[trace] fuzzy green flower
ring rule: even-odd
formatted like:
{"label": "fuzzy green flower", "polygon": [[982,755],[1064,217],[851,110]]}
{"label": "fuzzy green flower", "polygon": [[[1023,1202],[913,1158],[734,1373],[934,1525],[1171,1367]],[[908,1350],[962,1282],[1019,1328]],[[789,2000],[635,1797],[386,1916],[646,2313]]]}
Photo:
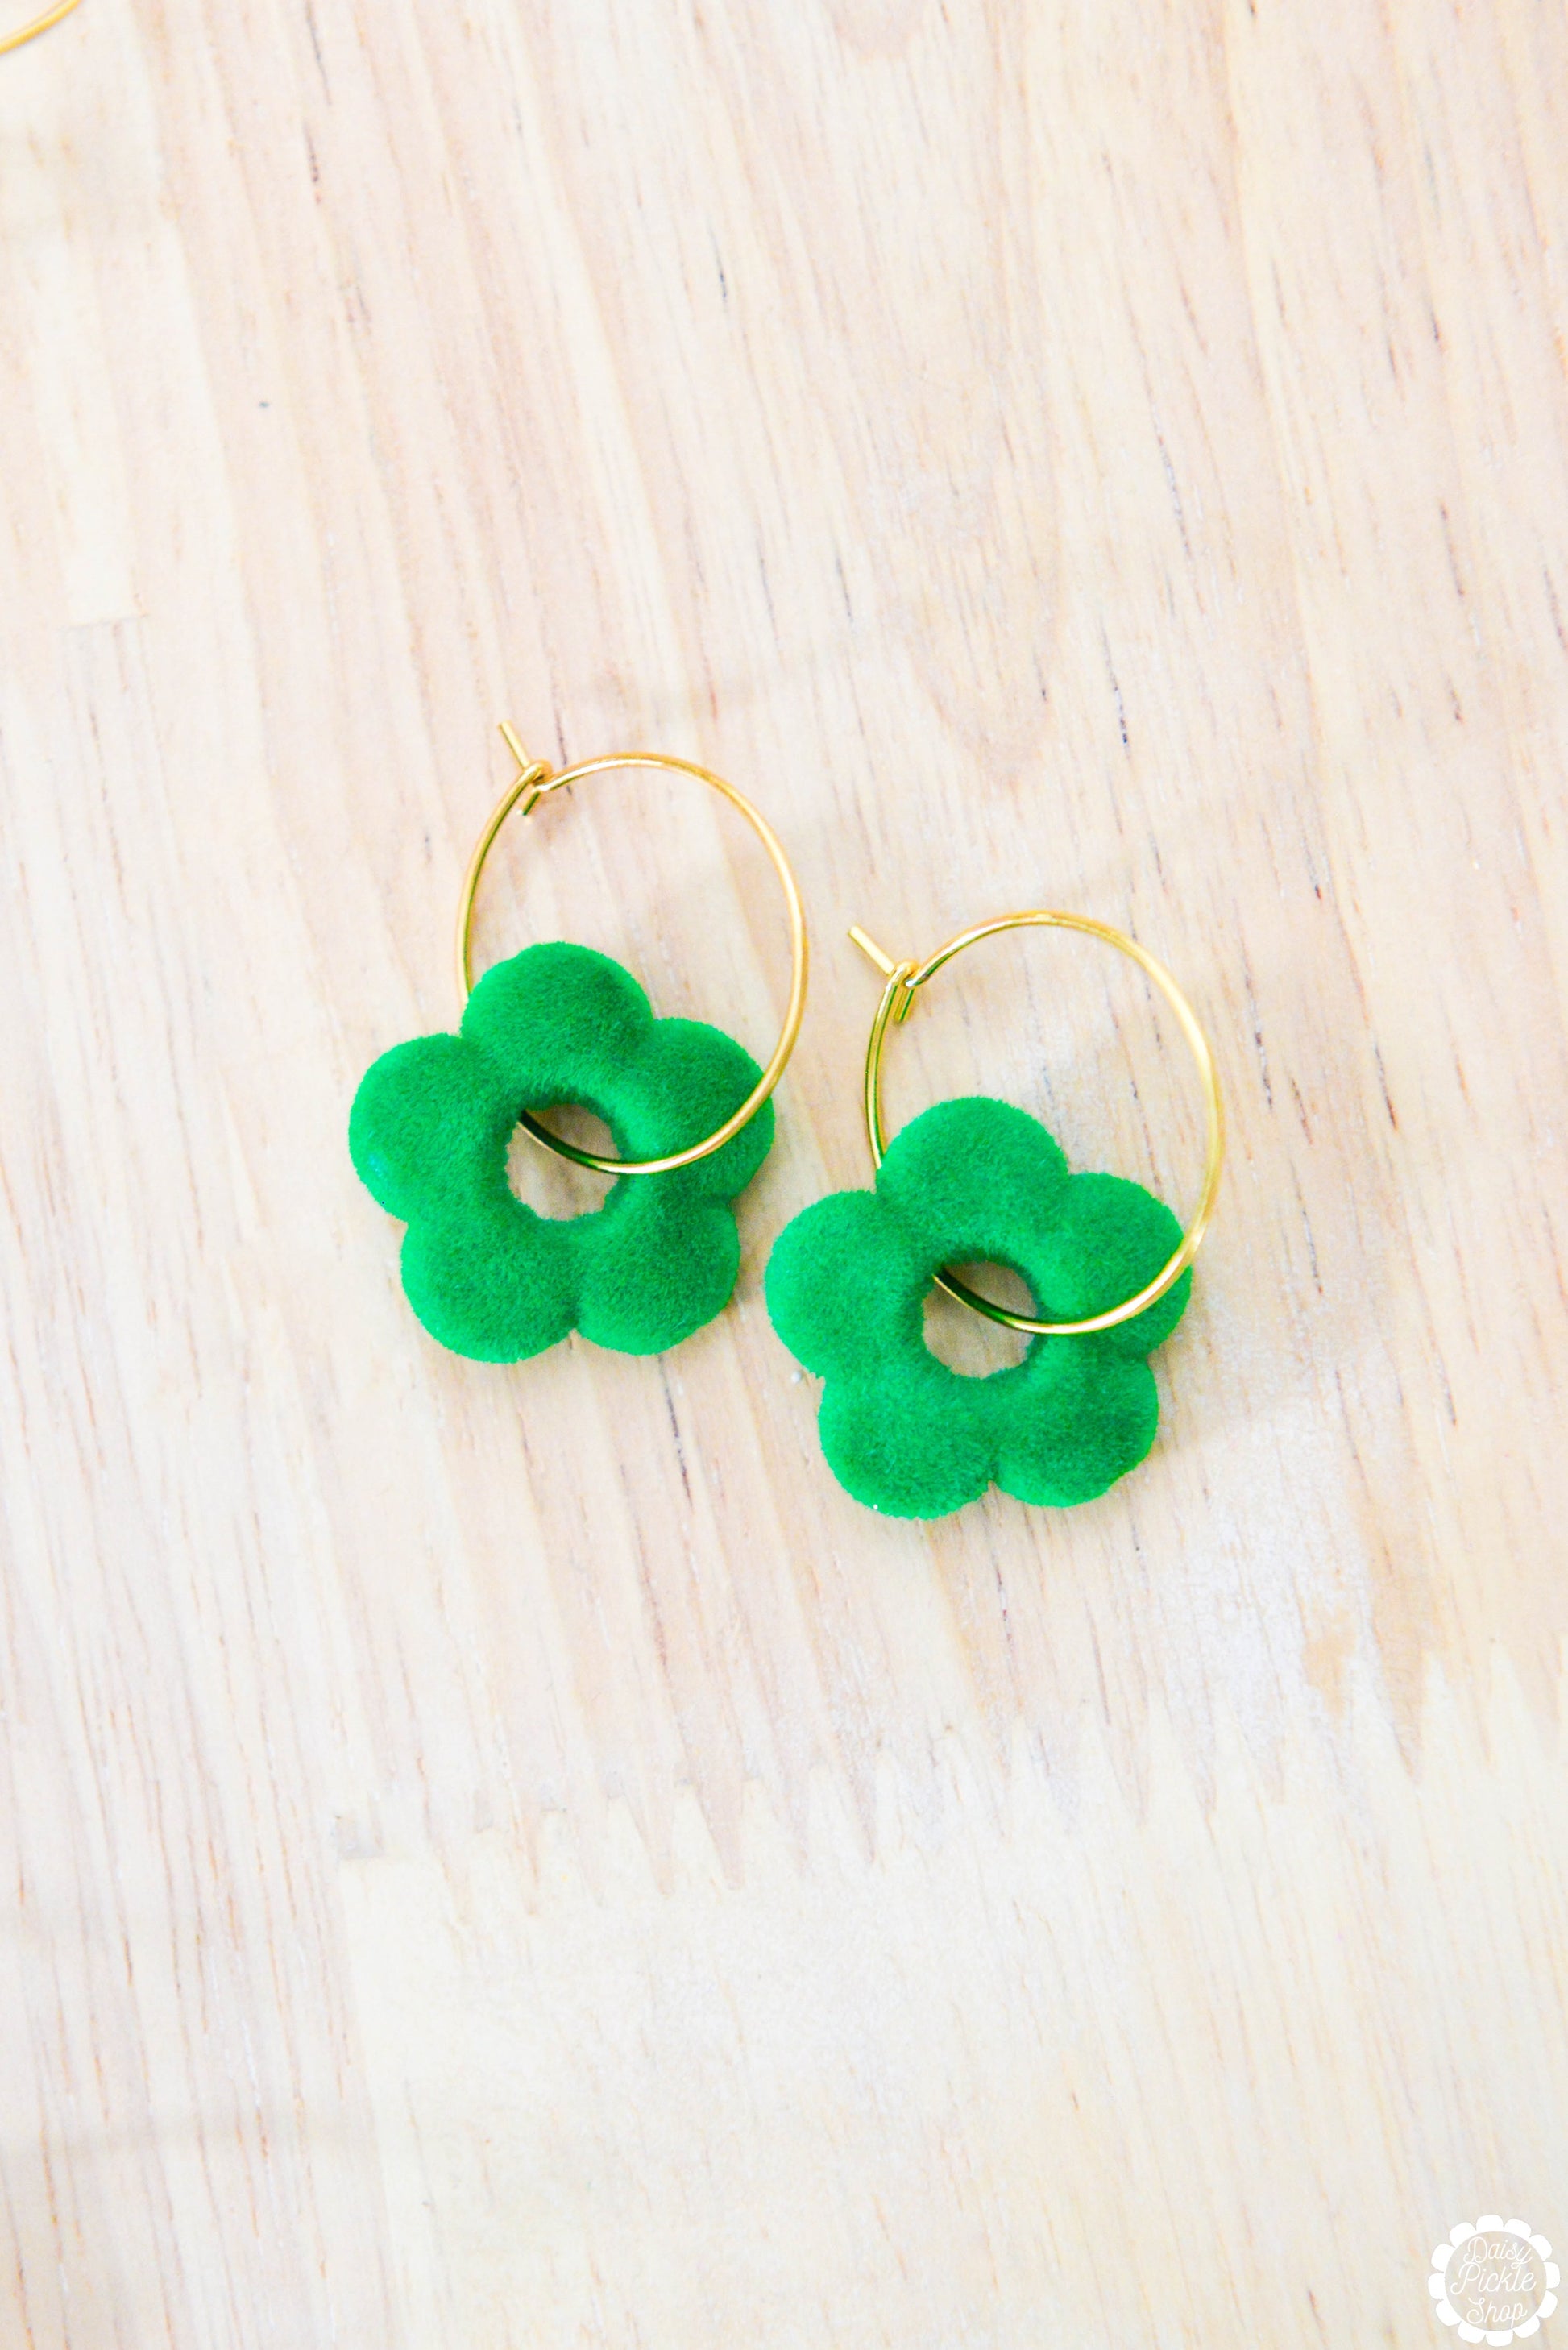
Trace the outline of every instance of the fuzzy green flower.
{"label": "fuzzy green flower", "polygon": [[618,1178],[598,1210],[570,1219],[545,1219],[515,1197],[507,1180],[508,1146],[522,1112],[573,1102],[591,1109],[609,1127],[618,1156],[638,1159],[666,1157],[704,1139],[739,1107],[761,1075],[749,1055],[721,1030],[687,1020],[655,1020],[642,988],[618,962],[583,946],[562,942],[532,946],[485,973],[468,1000],[459,1034],[421,1037],[384,1054],[364,1076],[351,1111],[348,1145],[357,1171],[381,1206],[408,1223],[400,1263],[407,1299],[430,1334],[453,1351],[481,1360],[510,1363],[543,1351],[576,1328],[598,1346],[640,1355],[670,1348],[713,1317],[729,1300],[739,1267],[739,1236],[731,1201],[753,1178],[771,1146],[774,1117],[771,1101],[719,1152],[668,1174]]}
{"label": "fuzzy green flower", "polygon": [[924,1342],[923,1303],[936,1272],[953,1263],[996,1262],[1012,1267],[1029,1285],[1039,1319],[1085,1319],[1137,1293],[1168,1260],[1182,1236],[1173,1213],[1139,1185],[1104,1174],[1070,1174],[1062,1149],[1036,1119],[1002,1101],[971,1097],[940,1104],[903,1128],[888,1149],[874,1190],[833,1193],[805,1209],[779,1236],[766,1272],[766,1302],[776,1333],[805,1368],[826,1378],[818,1428],[827,1464],[852,1497],[887,1514],[929,1519],[957,1510],[995,1483],[1025,1503],[1071,1505],[1098,1496],[1147,1455],[1158,1427],[1157,1385],[1144,1357],[1176,1327],[1190,1293],[1190,1272],[1142,1315],[1098,1334],[1033,1336],[1023,1362],[983,1378],[963,1378],[937,1360]]}

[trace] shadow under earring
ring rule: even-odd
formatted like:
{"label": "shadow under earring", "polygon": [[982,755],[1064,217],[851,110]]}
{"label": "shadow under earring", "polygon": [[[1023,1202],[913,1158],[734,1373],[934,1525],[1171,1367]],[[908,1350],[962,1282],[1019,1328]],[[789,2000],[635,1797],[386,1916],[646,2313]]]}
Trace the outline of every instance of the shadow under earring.
{"label": "shadow under earring", "polygon": [[[766,1304],[777,1335],[805,1368],[826,1378],[818,1430],[828,1466],[852,1497],[888,1515],[929,1519],[959,1509],[994,1483],[1025,1503],[1068,1506],[1097,1497],[1148,1453],[1158,1420],[1158,1393],[1146,1357],[1174,1330],[1190,1293],[1190,1268],[1214,1207],[1223,1153],[1223,1109],[1211,1053],[1197,1018],[1168,972],[1129,937],[1088,917],[1034,909],[999,917],[960,933],[919,964],[895,962],[857,929],[849,933],[886,978],[867,1054],[863,1103],[876,1189],[833,1193],[806,1208],[779,1236],[766,1270]],[[1071,1174],[1060,1147],[1039,1122],[1013,1105],[984,1097],[950,1100],[922,1113],[887,1142],[881,1109],[881,1062],[888,1026],[907,1020],[918,990],[963,950],[998,933],[1028,927],[1059,927],[1097,936],[1133,958],[1168,1000],[1200,1068],[1207,1110],[1207,1164],[1199,1205],[1185,1232],[1169,1209],[1137,1184],[1101,1173]],[[1031,1336],[1023,1362],[983,1378],[960,1377],[925,1345],[922,1305],[933,1283],[978,1314]],[[989,1261],[1010,1266],[1027,1284],[1040,1319],[985,1299],[944,1268]]]}
{"label": "shadow under earring", "polygon": [[[647,1355],[675,1346],[720,1313],[732,1293],[741,1254],[732,1201],[765,1159],[774,1130],[772,1096],[792,1053],[804,1014],[808,947],[798,889],[780,842],[758,810],[732,785],[692,763],[659,754],[608,754],[557,771],[528,758],[512,728],[502,727],[520,770],[479,837],[462,888],[458,920],[458,978],[465,1003],[459,1032],[417,1038],[381,1055],[358,1086],[349,1121],[353,1165],[379,1204],[408,1224],[400,1262],[406,1297],[424,1328],[451,1350],[480,1361],[514,1362],[541,1352],[574,1330],[607,1349]],[[545,795],[612,769],[649,769],[693,777],[714,789],[753,825],[784,890],[791,935],[793,980],[783,1030],[765,1069],[719,1028],[683,1019],[657,1019],[637,979],[606,954],[564,941],[530,946],[472,982],[471,934],[474,897],[489,850],[514,808],[527,817]],[[508,1148],[519,1124],[544,1149],[618,1179],[598,1209],[569,1219],[545,1219],[514,1195],[507,1177]],[[549,1131],[536,1113],[566,1103],[583,1106],[606,1122],[620,1156],[599,1156]]]}

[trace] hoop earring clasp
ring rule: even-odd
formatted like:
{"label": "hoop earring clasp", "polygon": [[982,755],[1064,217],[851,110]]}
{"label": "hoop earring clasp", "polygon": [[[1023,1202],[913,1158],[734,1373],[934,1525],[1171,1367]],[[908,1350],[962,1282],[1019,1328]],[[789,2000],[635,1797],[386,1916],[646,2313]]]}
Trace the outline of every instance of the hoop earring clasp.
{"label": "hoop earring clasp", "polygon": [[655,1175],[693,1164],[718,1151],[750,1122],[774,1091],[793,1052],[804,1014],[808,971],[808,948],[804,911],[795,879],[781,842],[759,810],[732,784],[696,764],[668,754],[646,753],[611,754],[554,771],[546,762],[530,759],[514,729],[504,721],[498,729],[518,764],[518,773],[493,811],[473,849],[460,896],[457,926],[457,970],[460,993],[464,1002],[472,991],[472,931],[475,896],[486,860],[505,819],[515,809],[528,816],[546,795],[612,769],[654,769],[691,776],[713,789],[747,820],[765,848],[784,890],[790,930],[792,962],[790,995],[780,1036],[756,1086],[730,1118],[704,1140],[680,1152],[657,1159],[632,1161],[590,1153],[552,1133],[525,1110],[519,1121],[533,1139],[557,1155],[595,1170],[618,1176]]}
{"label": "hoop earring clasp", "polygon": [[1070,1322],[1046,1322],[1019,1315],[980,1295],[949,1271],[936,1274],[937,1286],[992,1321],[1031,1335],[1080,1335],[1111,1328],[1141,1314],[1165,1295],[1194,1261],[1213,1212],[1224,1155],[1224,1108],[1211,1049],[1190,1004],[1166,967],[1127,935],[1090,917],[1038,908],[1000,916],[957,934],[921,963],[894,961],[860,929],[852,927],[848,935],[883,974],[886,985],[871,1027],[865,1065],[864,1111],[873,1165],[879,1170],[888,1146],[881,1103],[881,1066],[888,1026],[907,1021],[917,991],[963,950],[997,934],[1032,926],[1065,929],[1102,939],[1133,960],[1169,1002],[1198,1064],[1204,1092],[1208,1151],[1199,1204],[1179,1244],[1157,1276],[1133,1297],[1097,1315]]}

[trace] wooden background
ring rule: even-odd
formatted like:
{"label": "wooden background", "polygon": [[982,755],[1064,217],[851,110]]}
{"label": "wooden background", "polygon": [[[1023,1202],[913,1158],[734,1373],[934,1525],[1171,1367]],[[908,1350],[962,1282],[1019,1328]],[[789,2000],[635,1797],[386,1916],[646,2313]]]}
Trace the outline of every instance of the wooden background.
{"label": "wooden background", "polygon": [[[1568,18],[1559,0],[92,0],[0,68],[0,700],[5,1527],[0,2337],[72,2350],[522,2350],[1433,2344],[1429,2247],[1489,2209],[1568,2239],[1563,1422],[1568,642]],[[1096,1506],[1057,1516],[996,1497],[929,1530],[877,1521],[839,1493],[760,1293],[771,1238],[822,1189],[866,1180],[855,1085],[876,984],[843,936],[857,919],[900,952],[1021,902],[1075,906],[1129,927],[1181,976],[1217,1041],[1234,1151],[1148,1465]],[[815,987],[727,1315],[661,1361],[566,1348],[511,1370],[444,1356],[401,1302],[395,1228],[351,1176],[346,1109],[374,1054],[454,1018],[449,935],[463,858],[504,775],[500,715],[552,760],[644,744],[700,758],[756,795],[794,852],[815,931]],[[765,1050],[784,995],[784,925],[766,869],[723,811],[624,778],[551,805],[485,885],[484,953],[563,931],[630,959],[664,1010],[712,1014]],[[1008,1093],[1048,1117],[1073,1154],[1192,1197],[1200,1135],[1192,1075],[1138,981],[1083,941],[1039,937],[966,959],[893,1045],[893,1116],[961,1086]],[[557,1209],[593,1193],[527,1158],[518,1182]],[[942,1325],[933,1343],[1001,1360],[988,1335]]]}

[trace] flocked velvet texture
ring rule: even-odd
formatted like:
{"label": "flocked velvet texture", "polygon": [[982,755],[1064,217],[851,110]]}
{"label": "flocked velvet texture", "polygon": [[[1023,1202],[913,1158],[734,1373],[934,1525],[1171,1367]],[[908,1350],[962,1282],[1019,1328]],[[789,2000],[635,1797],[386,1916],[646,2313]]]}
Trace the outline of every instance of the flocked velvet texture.
{"label": "flocked velvet texture", "polygon": [[958,1510],[994,1483],[1024,1503],[1066,1506],[1096,1498],[1147,1455],[1158,1427],[1158,1390],[1145,1357],[1178,1324],[1190,1291],[1190,1272],[1144,1314],[1101,1334],[1033,1337],[1023,1360],[984,1378],[964,1378],[939,1361],[925,1344],[922,1308],[935,1272],[950,1264],[993,1262],[1012,1266],[1030,1286],[1035,1319],[1083,1319],[1133,1295],[1158,1272],[1180,1241],[1180,1225],[1168,1208],[1137,1184],[1100,1173],[1072,1175],[1054,1139],[1022,1109],[987,1097],[945,1101],[914,1119],[889,1145],[874,1190],[833,1193],[805,1209],[779,1236],[766,1272],[766,1302],[776,1332],[801,1364],[826,1380],[818,1420],[824,1455],[853,1498],[888,1515],[930,1519]]}
{"label": "flocked velvet texture", "polygon": [[771,1101],[720,1152],[670,1174],[618,1178],[597,1210],[571,1219],[545,1219],[516,1197],[506,1177],[509,1144],[522,1111],[570,1103],[588,1107],[608,1125],[618,1156],[640,1159],[671,1155],[711,1134],[745,1098],[761,1073],[744,1049],[717,1028],[681,1019],[655,1020],[643,990],[623,967],[591,949],[563,942],[534,945],[486,972],[470,996],[458,1034],[421,1037],[387,1052],[364,1076],[351,1110],[348,1144],[356,1169],[379,1204],[408,1223],[400,1261],[405,1294],[421,1322],[442,1345],[474,1359],[508,1363],[539,1353],[576,1328],[598,1346],[640,1355],[673,1347],[718,1314],[731,1296],[739,1265],[739,1234],[730,1201],[753,1179],[771,1146],[774,1118]]}

